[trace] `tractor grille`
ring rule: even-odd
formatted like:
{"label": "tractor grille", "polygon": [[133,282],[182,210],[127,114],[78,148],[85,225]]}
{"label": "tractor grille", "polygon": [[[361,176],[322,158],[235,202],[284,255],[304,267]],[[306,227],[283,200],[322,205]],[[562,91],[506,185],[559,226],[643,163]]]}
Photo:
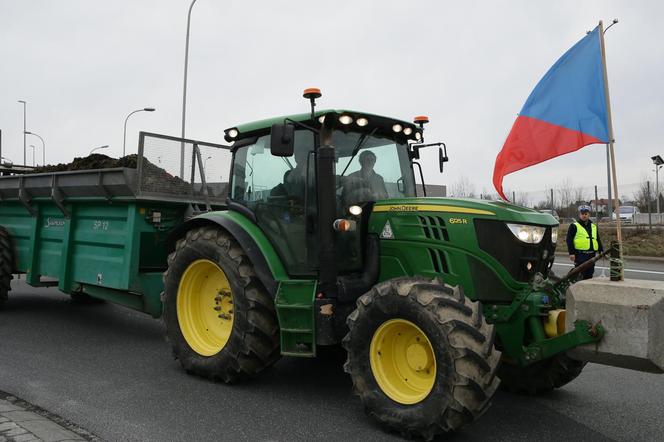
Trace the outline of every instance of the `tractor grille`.
{"label": "tractor grille", "polygon": [[547,227],[543,240],[538,244],[527,244],[517,239],[504,222],[500,221],[483,219],[476,219],[474,223],[479,246],[484,251],[500,262],[516,281],[527,282],[537,273],[547,276],[554,259],[555,244],[551,242],[551,227]]}
{"label": "tractor grille", "polygon": [[475,294],[476,298],[483,302],[509,302],[513,300],[514,296],[514,292],[504,285],[493,270],[472,255],[468,255],[468,262],[474,286]]}
{"label": "tractor grille", "polygon": [[428,251],[430,255],[434,271],[437,273],[442,273],[449,274],[449,270],[446,257],[444,252],[437,249],[433,249],[429,248]]}
{"label": "tractor grille", "polygon": [[418,216],[424,234],[427,239],[431,239],[439,241],[449,241],[449,237],[444,220],[440,217],[436,216]]}

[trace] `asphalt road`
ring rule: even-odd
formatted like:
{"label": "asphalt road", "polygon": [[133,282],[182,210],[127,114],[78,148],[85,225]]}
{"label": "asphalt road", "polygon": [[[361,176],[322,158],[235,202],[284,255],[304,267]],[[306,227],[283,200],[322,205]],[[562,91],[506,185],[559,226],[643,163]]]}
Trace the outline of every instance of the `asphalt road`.
{"label": "asphalt road", "polygon": [[[397,436],[385,433],[364,414],[359,400],[352,395],[350,379],[343,372],[341,358],[332,356],[322,359],[283,359],[271,370],[255,381],[233,386],[210,382],[185,374],[171,355],[161,323],[143,314],[110,304],[82,305],[73,303],[53,289],[35,289],[16,280],[6,310],[0,313],[0,388],[59,415],[110,441],[167,441],[272,440],[276,441],[345,440],[401,440]],[[533,398],[498,392],[488,412],[474,424],[446,439],[452,441],[491,440],[495,441],[626,440],[664,440],[664,376],[589,365],[578,379],[564,388],[543,397]]]}

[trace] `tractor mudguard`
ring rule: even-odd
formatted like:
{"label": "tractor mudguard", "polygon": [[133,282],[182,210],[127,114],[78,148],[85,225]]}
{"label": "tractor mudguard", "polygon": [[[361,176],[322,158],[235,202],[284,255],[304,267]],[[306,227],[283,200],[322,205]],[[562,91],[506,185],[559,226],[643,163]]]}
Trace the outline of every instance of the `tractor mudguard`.
{"label": "tractor mudguard", "polygon": [[195,217],[180,225],[170,233],[168,241],[169,253],[173,251],[177,240],[182,237],[191,229],[207,225],[218,225],[232,235],[238,242],[253,264],[257,276],[273,298],[275,298],[280,280],[289,279],[278,255],[261,230],[251,221],[246,217],[236,212],[228,211],[216,211],[206,213]]}

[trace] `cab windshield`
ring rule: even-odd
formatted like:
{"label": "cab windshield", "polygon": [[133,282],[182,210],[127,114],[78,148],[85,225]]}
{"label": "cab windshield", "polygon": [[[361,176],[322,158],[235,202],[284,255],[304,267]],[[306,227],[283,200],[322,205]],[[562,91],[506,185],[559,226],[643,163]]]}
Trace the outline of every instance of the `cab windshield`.
{"label": "cab windshield", "polygon": [[346,133],[338,130],[333,133],[332,142],[336,150],[338,159],[336,167],[338,191],[338,196],[341,200],[343,206],[389,198],[416,197],[414,177],[408,155],[407,145],[385,137],[350,132]]}

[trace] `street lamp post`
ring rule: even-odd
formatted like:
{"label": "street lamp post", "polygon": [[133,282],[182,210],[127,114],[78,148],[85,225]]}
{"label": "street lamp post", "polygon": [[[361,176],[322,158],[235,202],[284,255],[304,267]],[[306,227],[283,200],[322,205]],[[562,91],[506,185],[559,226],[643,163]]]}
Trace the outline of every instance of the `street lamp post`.
{"label": "street lamp post", "polygon": [[26,155],[27,148],[26,147],[26,124],[27,106],[27,102],[23,100],[18,100],[18,102],[23,104],[23,145],[24,149],[23,154],[24,161],[23,162],[24,166],[27,162]]}
{"label": "street lamp post", "polygon": [[[183,91],[182,120],[181,133],[181,137],[185,139],[185,128],[186,106],[187,84],[188,62],[189,42],[191,15],[193,7],[197,0],[192,0],[188,11],[187,24],[185,48],[184,70]],[[184,178],[184,160],[185,152],[184,141],[181,144],[181,149],[180,178]]]}
{"label": "street lamp post", "polygon": [[39,138],[42,144],[43,162],[43,164],[41,165],[45,166],[45,142],[43,138],[39,135],[33,132],[27,131],[24,133],[28,135],[33,135]]}
{"label": "street lamp post", "polygon": [[125,119],[124,124],[123,148],[123,158],[126,154],[126,140],[127,122],[130,116],[136,113],[145,111],[148,112],[152,112],[156,110],[156,109],[151,107],[148,107],[140,109],[130,112]]}
{"label": "street lamp post", "polygon": [[660,155],[656,155],[651,158],[655,166],[656,180],[655,192],[656,200],[656,208],[658,216],[658,222],[661,222],[660,207],[660,201],[659,203],[660,198],[659,191],[658,176],[658,172],[660,168],[664,165],[664,159]]}
{"label": "street lamp post", "polygon": [[95,151],[97,150],[109,148],[109,145],[101,145],[103,146],[96,147],[91,150],[89,154],[90,155]]}

